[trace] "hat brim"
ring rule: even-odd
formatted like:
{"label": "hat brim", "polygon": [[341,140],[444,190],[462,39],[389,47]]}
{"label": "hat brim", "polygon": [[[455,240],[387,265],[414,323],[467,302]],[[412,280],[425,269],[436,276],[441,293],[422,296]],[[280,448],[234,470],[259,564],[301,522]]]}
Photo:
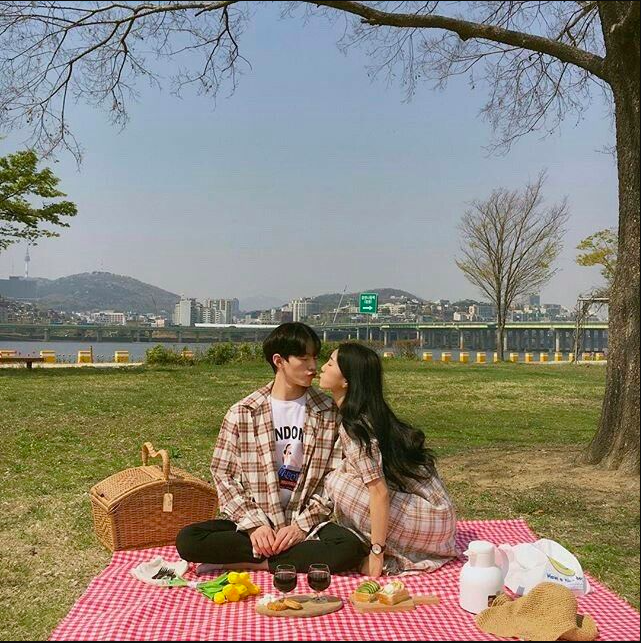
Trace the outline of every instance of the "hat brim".
{"label": "hat brim", "polygon": [[596,639],[598,635],[598,628],[593,618],[589,614],[581,615],[577,614],[577,627],[562,634],[560,638],[562,640],[577,641],[591,641]]}

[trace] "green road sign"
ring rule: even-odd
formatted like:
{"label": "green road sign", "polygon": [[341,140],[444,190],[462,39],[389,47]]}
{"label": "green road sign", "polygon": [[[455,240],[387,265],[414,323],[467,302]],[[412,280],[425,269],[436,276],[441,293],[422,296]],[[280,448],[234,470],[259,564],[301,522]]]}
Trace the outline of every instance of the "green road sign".
{"label": "green road sign", "polygon": [[378,309],[378,293],[361,293],[359,300],[359,313],[364,314],[376,314]]}

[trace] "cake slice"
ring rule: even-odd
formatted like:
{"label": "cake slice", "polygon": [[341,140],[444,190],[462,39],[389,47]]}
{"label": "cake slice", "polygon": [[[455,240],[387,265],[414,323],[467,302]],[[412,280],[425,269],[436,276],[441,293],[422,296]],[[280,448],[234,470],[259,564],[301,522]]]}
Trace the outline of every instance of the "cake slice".
{"label": "cake slice", "polygon": [[410,598],[410,594],[405,588],[404,584],[400,581],[392,581],[384,586],[381,590],[376,593],[376,597],[380,603],[387,605],[395,605]]}

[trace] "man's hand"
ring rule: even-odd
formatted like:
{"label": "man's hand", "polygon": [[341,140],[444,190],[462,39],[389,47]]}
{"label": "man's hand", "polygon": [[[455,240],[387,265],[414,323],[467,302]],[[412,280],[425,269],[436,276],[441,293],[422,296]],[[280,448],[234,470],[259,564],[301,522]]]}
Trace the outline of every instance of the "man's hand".
{"label": "man's hand", "polygon": [[305,539],[306,535],[297,525],[293,524],[286,527],[282,528],[276,533],[276,537],[273,546],[273,553],[278,554],[289,549],[293,546],[301,542]]}
{"label": "man's hand", "polygon": [[278,552],[274,551],[274,545],[276,538],[276,533],[270,526],[264,525],[252,530],[249,534],[253,549],[257,557],[262,556],[267,558]]}

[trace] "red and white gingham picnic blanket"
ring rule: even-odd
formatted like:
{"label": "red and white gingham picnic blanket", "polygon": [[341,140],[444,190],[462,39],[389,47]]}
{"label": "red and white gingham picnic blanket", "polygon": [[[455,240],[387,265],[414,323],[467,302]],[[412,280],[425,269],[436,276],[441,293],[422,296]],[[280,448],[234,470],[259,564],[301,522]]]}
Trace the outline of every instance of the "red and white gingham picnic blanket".
{"label": "red and white gingham picnic blanket", "polygon": [[[378,614],[360,614],[349,604],[348,596],[362,578],[357,573],[333,576],[330,592],[343,598],[345,605],[340,611],[317,618],[282,618],[261,616],[255,613],[255,599],[218,606],[192,588],[158,588],[146,585],[131,577],[129,569],[160,554],[168,561],[179,558],[174,547],[165,547],[140,551],[115,553],[109,566],[91,582],[85,593],[53,632],[49,640],[311,640],[420,640],[500,640],[477,629],[472,615],[459,608],[458,601],[458,581],[463,558],[451,562],[437,571],[403,578],[411,593],[436,594],[442,599],[438,606],[421,606],[410,612]],[[591,578],[592,593],[579,599],[579,612],[591,614],[599,627],[600,640],[639,641],[639,614],[628,604],[601,584]],[[487,540],[496,544],[535,541],[536,537],[523,520],[503,521],[462,521],[458,523],[457,544],[463,552],[470,540]],[[267,593],[275,592],[270,573],[252,573],[253,580]],[[299,575],[297,593],[309,592],[305,575]],[[195,578],[191,570],[187,578]]]}

